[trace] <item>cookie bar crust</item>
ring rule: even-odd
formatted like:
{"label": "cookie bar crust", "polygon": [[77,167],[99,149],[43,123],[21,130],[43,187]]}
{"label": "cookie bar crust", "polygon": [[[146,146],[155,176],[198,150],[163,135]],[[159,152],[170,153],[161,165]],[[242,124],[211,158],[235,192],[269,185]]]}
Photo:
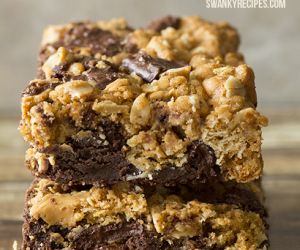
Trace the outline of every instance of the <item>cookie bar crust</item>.
{"label": "cookie bar crust", "polygon": [[96,57],[104,57],[115,63],[120,61],[120,55],[129,52],[135,52],[140,49],[145,50],[149,55],[172,61],[189,61],[193,54],[200,52],[204,52],[211,56],[225,55],[230,52],[236,52],[239,45],[239,36],[236,30],[226,22],[217,22],[213,23],[196,16],[176,17],[168,16],[156,20],[145,27],[134,29],[130,27],[125,19],[113,19],[108,21],[86,22],[80,22],[63,25],[53,25],[46,28],[43,35],[41,51],[39,61],[42,63],[60,47],[65,47],[78,53]]}
{"label": "cookie bar crust", "polygon": [[[204,181],[215,178],[245,182],[259,178],[262,172],[261,145],[261,128],[267,124],[267,120],[256,111],[256,97],[253,72],[237,51],[239,41],[237,32],[226,23],[209,23],[197,17],[188,17],[176,18],[168,17],[152,23],[149,27],[134,30],[123,20],[115,20],[108,22],[85,22],[50,28],[45,31],[40,59],[41,64],[39,78],[31,82],[25,90],[22,99],[22,119],[20,125],[20,131],[33,148],[28,151],[26,164],[37,176],[48,177],[65,183],[73,179],[80,182],[97,184],[80,165],[87,165],[98,178],[98,185],[112,183],[117,180],[130,180],[141,179],[155,184],[156,176],[160,176],[171,171],[179,173],[167,184],[173,185],[179,178],[192,170],[195,174],[194,179]],[[190,164],[192,147],[207,144],[205,158],[211,159],[204,167],[200,158],[196,156],[200,161]],[[107,178],[108,168],[113,165],[118,165],[116,176]],[[67,155],[71,162],[80,162],[73,168],[63,161],[61,155]],[[59,173],[63,171],[68,173],[64,181]],[[93,148],[89,153],[84,148],[86,144]],[[218,164],[211,164],[215,156]],[[189,175],[182,183],[193,178]]]}
{"label": "cookie bar crust", "polygon": [[[131,185],[127,183],[120,183],[109,188],[86,187],[59,185],[48,180],[43,179],[35,181],[27,193],[25,213],[25,222],[23,228],[24,241],[22,249],[64,249],[180,249],[184,248],[191,249],[249,249],[267,249],[268,243],[266,232],[265,212],[258,198],[259,194],[255,194],[256,184],[232,186],[228,184],[218,184],[218,186],[211,186],[212,194],[206,197],[198,193],[191,193],[189,187],[179,187],[175,190],[161,187],[157,189],[150,187]],[[244,199],[245,195],[241,195],[239,200],[230,199],[228,195],[233,195],[233,186],[236,190],[235,195],[239,192],[248,192],[250,200]],[[247,203],[258,204],[251,208]],[[206,202],[201,201],[202,197]]]}

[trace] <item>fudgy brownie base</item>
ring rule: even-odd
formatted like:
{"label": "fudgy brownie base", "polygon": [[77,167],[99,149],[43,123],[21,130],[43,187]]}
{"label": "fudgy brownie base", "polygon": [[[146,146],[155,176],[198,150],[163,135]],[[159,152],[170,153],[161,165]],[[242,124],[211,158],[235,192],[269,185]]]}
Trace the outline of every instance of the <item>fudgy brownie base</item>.
{"label": "fudgy brownie base", "polygon": [[261,191],[256,183],[245,184],[217,183],[196,188],[181,186],[173,189],[138,186],[126,183],[120,183],[109,188],[105,188],[59,185],[44,179],[35,181],[27,192],[23,231],[23,249],[148,249],[237,249],[244,250],[267,249],[268,245],[266,214],[265,210],[260,199]]}
{"label": "fudgy brownie base", "polygon": [[[212,149],[201,141],[195,141],[189,146],[187,162],[180,167],[177,167],[170,164],[161,170],[154,171],[149,175],[137,168],[126,159],[125,154],[121,151],[122,145],[121,135],[115,131],[115,127],[108,122],[109,126],[104,129],[108,135],[109,144],[105,146],[98,141],[100,140],[99,133],[95,133],[87,138],[75,139],[70,139],[67,144],[46,149],[43,153],[39,152],[34,148],[28,148],[26,155],[26,166],[36,175],[40,177],[47,178],[60,183],[77,185],[78,184],[89,184],[98,186],[115,184],[120,181],[130,181],[137,184],[148,184],[152,185],[163,184],[167,186],[171,186],[193,182],[200,183],[204,183],[212,181],[222,180],[219,166],[216,165],[216,158]],[[118,139],[114,139],[119,135]]]}
{"label": "fudgy brownie base", "polygon": [[[196,236],[191,238],[177,239],[172,240],[172,244],[165,240],[161,239],[159,235],[146,229],[142,223],[134,222],[130,222],[114,225],[114,224],[103,227],[96,225],[91,226],[75,235],[68,247],[66,248],[59,241],[55,241],[55,236],[49,241],[50,235],[66,235],[70,233],[68,230],[64,230],[57,227],[49,227],[41,221],[30,223],[24,225],[23,230],[24,234],[36,235],[36,240],[34,241],[25,242],[22,249],[29,250],[35,249],[39,250],[46,249],[56,250],[61,249],[65,249],[88,250],[92,249],[97,250],[150,250],[180,250],[184,249],[193,250],[223,250],[227,248],[206,244],[202,236]],[[249,248],[243,247],[235,249],[243,250],[247,250],[251,249],[256,250],[267,250],[269,245],[267,239],[258,246],[254,245]],[[209,229],[203,232],[205,234],[209,234]],[[252,235],[248,235],[250,241]]]}

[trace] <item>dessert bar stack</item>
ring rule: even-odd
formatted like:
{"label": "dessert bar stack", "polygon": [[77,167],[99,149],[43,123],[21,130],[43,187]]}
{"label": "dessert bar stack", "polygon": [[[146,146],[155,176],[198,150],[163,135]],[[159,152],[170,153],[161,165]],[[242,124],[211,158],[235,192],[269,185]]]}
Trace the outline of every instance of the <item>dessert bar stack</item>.
{"label": "dessert bar stack", "polygon": [[165,249],[246,250],[267,249],[269,245],[267,233],[267,214],[263,204],[264,198],[260,182],[263,166],[261,154],[261,128],[267,125],[267,119],[256,110],[257,104],[253,70],[245,63],[243,56],[238,52],[239,36],[235,29],[225,22],[212,23],[197,17],[180,17],[166,16],[142,28],[132,29],[123,18],[109,21],[81,22],[45,28],[39,58],[37,78],[29,83],[22,95],[22,117],[19,129],[29,145],[24,163],[36,178],[26,193],[23,232],[23,249]]}

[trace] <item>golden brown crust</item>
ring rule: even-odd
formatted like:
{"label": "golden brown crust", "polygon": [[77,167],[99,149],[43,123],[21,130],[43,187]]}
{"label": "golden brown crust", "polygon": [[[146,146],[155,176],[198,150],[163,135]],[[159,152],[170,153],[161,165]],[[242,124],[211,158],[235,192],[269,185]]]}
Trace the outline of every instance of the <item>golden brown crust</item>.
{"label": "golden brown crust", "polygon": [[80,221],[85,220],[90,224],[98,224],[104,226],[113,223],[120,223],[125,217],[127,221],[134,219],[142,217],[148,210],[146,201],[143,194],[128,192],[128,186],[120,184],[115,186],[113,190],[102,188],[96,188],[94,187],[86,191],[82,191],[66,193],[61,193],[57,191],[58,186],[56,186],[53,182],[43,179],[36,184],[34,197],[29,201],[30,211],[30,216],[37,220],[41,217],[48,225],[61,225],[65,227],[74,227]]}

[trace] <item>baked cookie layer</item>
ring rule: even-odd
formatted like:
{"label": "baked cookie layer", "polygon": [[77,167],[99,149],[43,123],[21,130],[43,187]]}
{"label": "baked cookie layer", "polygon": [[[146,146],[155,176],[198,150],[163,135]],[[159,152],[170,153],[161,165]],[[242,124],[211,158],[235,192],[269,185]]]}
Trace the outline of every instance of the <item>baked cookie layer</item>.
{"label": "baked cookie layer", "polygon": [[[267,119],[256,110],[256,96],[253,70],[243,62],[242,56],[237,52],[239,38],[236,30],[226,23],[211,23],[196,17],[167,17],[152,23],[148,27],[134,30],[123,20],[114,20],[106,22],[90,22],[74,23],[62,26],[52,26],[46,29],[42,44],[38,79],[32,81],[24,91],[22,99],[22,119],[20,125],[20,131],[31,146],[27,153],[26,163],[36,176],[49,178],[65,183],[86,183],[99,185],[132,180],[154,184],[159,183],[167,176],[166,184],[186,183],[192,180],[204,182],[214,179],[231,180],[246,182],[259,178],[262,172],[261,143],[261,128],[267,124]],[[112,165],[115,171],[110,171]]]}
{"label": "baked cookie layer", "polygon": [[146,187],[123,183],[107,188],[59,185],[47,180],[43,179],[35,181],[27,192],[25,212],[25,222],[23,228],[23,249],[228,249],[254,249],[268,249],[267,225],[265,219],[265,210],[261,204],[259,187],[256,183],[234,185],[229,183],[225,184],[219,183],[212,184],[209,188],[211,194],[207,195],[207,190],[201,188],[197,189],[185,186],[181,186],[174,189]]}

